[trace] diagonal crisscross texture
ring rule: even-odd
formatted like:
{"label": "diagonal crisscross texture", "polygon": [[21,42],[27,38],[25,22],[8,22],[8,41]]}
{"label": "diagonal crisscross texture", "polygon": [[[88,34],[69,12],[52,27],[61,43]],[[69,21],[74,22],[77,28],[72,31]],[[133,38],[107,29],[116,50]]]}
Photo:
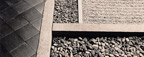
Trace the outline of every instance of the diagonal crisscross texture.
{"label": "diagonal crisscross texture", "polygon": [[40,32],[41,23],[43,15],[43,11],[45,0],[0,0],[0,57],[36,57],[36,54],[39,40]]}

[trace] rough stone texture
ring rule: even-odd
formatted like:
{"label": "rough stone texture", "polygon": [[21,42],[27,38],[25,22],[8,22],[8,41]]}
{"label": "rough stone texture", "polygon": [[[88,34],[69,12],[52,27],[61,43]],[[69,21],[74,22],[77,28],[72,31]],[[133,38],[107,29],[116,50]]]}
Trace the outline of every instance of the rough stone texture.
{"label": "rough stone texture", "polygon": [[54,13],[54,18],[53,22],[56,23],[78,23],[79,22],[78,19],[78,0],[55,0]]}
{"label": "rough stone texture", "polygon": [[127,57],[125,56],[130,57],[143,57],[144,55],[144,38],[142,37],[135,36],[125,37],[94,37],[96,38],[82,37],[75,38],[67,37],[55,37],[57,36],[53,37],[51,49],[51,57]]}
{"label": "rough stone texture", "polygon": [[0,0],[0,57],[35,57],[36,55],[39,39],[40,33],[39,33],[40,31],[42,16],[43,9],[45,1],[46,0]]}

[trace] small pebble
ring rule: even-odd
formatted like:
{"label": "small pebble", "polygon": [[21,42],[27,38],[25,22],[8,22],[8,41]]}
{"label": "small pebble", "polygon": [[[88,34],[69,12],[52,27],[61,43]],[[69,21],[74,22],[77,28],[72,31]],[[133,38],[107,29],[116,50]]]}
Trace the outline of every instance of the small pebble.
{"label": "small pebble", "polygon": [[110,56],[106,56],[104,57],[108,57]]}
{"label": "small pebble", "polygon": [[117,47],[115,47],[115,50],[119,50],[119,48]]}
{"label": "small pebble", "polygon": [[129,40],[130,39],[126,38],[126,41],[129,42]]}
{"label": "small pebble", "polygon": [[127,57],[127,55],[124,55],[124,57]]}
{"label": "small pebble", "polygon": [[78,39],[74,39],[75,42],[79,40]]}
{"label": "small pebble", "polygon": [[125,42],[125,38],[124,39],[123,37],[122,42]]}
{"label": "small pebble", "polygon": [[77,39],[82,40],[82,38],[80,37]]}
{"label": "small pebble", "polygon": [[72,47],[68,47],[68,49],[73,50],[73,48]]}
{"label": "small pebble", "polygon": [[54,46],[51,46],[52,49],[54,49]]}
{"label": "small pebble", "polygon": [[95,48],[98,48],[98,45],[91,45]]}
{"label": "small pebble", "polygon": [[109,54],[110,57],[116,57],[112,54]]}
{"label": "small pebble", "polygon": [[54,46],[58,46],[58,44],[53,44]]}
{"label": "small pebble", "polygon": [[105,46],[105,43],[102,43],[102,46]]}
{"label": "small pebble", "polygon": [[103,52],[106,50],[104,49],[100,50]]}
{"label": "small pebble", "polygon": [[139,57],[137,56],[132,56],[135,57]]}
{"label": "small pebble", "polygon": [[89,54],[91,52],[87,51],[85,52]]}

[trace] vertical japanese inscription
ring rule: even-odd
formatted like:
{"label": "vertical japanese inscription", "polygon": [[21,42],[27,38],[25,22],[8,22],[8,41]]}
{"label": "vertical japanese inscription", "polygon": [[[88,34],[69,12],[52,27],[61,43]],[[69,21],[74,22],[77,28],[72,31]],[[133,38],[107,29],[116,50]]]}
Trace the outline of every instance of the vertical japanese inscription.
{"label": "vertical japanese inscription", "polygon": [[83,17],[82,15],[83,21],[83,23],[88,23],[103,24],[140,24],[144,23],[144,0],[82,0],[82,9]]}

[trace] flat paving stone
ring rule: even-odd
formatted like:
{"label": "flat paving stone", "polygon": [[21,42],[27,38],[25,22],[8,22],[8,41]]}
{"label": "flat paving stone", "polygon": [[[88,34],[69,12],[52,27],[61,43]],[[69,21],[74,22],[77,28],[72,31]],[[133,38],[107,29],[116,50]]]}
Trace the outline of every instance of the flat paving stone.
{"label": "flat paving stone", "polygon": [[13,57],[29,57],[35,54],[35,52],[28,44],[24,43],[23,44],[17,47],[18,48],[13,51],[9,53],[11,53]]}
{"label": "flat paving stone", "polygon": [[39,19],[42,19],[42,17],[41,13],[34,8],[32,8],[22,14],[23,15],[23,19],[24,18],[30,22],[32,22]]}
{"label": "flat paving stone", "polygon": [[13,50],[15,48],[20,45],[20,44],[24,42],[22,39],[23,38],[21,38],[17,35],[14,33],[11,34],[7,36],[2,39],[1,39],[0,43],[2,43],[5,48],[9,51]]}
{"label": "flat paving stone", "polygon": [[22,39],[26,41],[27,40],[39,33],[39,30],[38,30],[33,26],[30,24],[27,25],[20,29],[15,32],[18,34],[21,38],[22,36]]}
{"label": "flat paving stone", "polygon": [[8,22],[9,25],[15,30],[17,30],[28,24],[29,24],[27,20],[26,20],[22,17],[21,16],[17,16],[16,18]]}
{"label": "flat paving stone", "polygon": [[18,12],[12,8],[10,7],[8,8],[7,8],[0,13],[0,19],[1,17],[4,21],[8,21],[12,19],[18,15]]}
{"label": "flat paving stone", "polygon": [[40,33],[39,33],[30,39],[26,41],[35,51],[38,49],[38,45],[39,41]]}
{"label": "flat paving stone", "polygon": [[0,39],[7,35],[8,35],[14,31],[15,30],[12,30],[6,23],[2,23],[4,24],[0,25],[0,35],[1,35]]}
{"label": "flat paving stone", "polygon": [[32,6],[26,2],[25,1],[21,1],[16,4],[11,7],[13,8],[19,13],[23,13],[23,12],[28,10],[28,9],[32,8]]}

